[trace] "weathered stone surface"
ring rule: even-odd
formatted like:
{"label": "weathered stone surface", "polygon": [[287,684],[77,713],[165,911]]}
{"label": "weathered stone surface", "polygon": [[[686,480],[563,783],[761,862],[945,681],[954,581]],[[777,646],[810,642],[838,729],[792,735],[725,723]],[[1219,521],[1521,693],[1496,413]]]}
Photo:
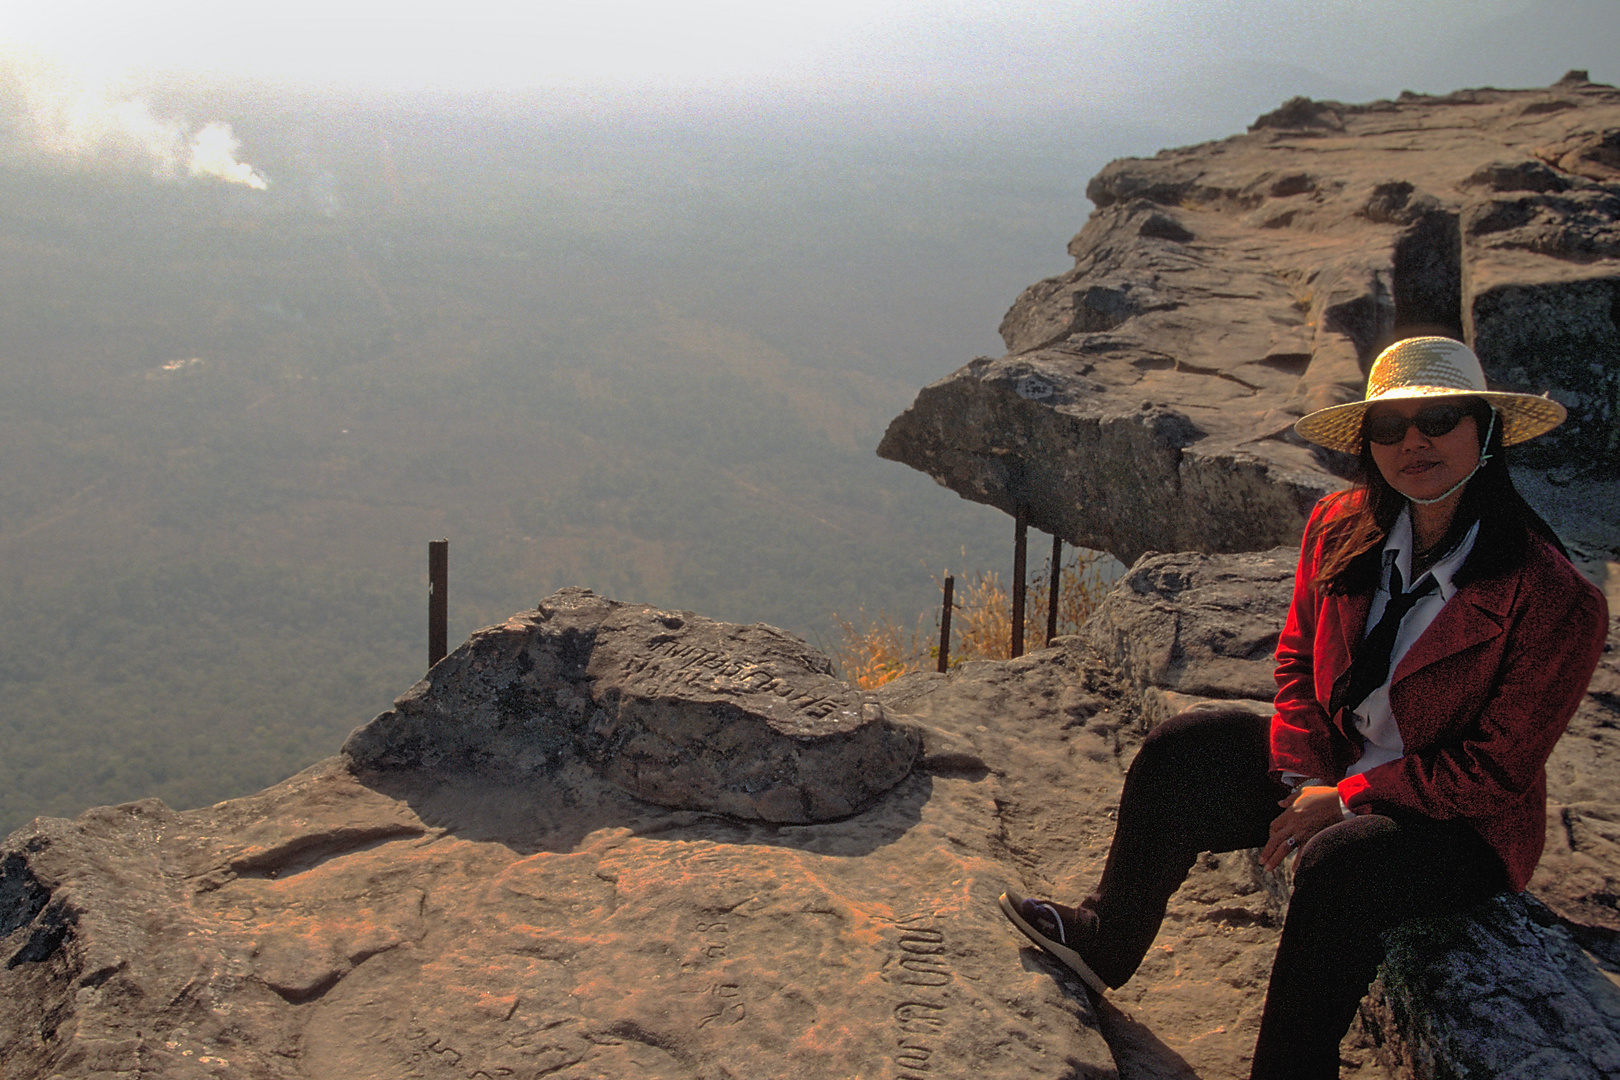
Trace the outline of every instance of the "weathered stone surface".
{"label": "weathered stone surface", "polygon": [[1299,99],[1262,118],[1243,136],[1109,164],[1087,188],[1096,209],[1070,245],[1074,270],[1029,287],[1000,326],[1008,355],[976,360],[926,389],[889,427],[878,453],[918,468],[965,497],[1013,512],[1021,506],[1035,527],[1130,562],[1151,550],[1242,551],[1296,544],[1312,502],[1343,483],[1350,461],[1300,443],[1290,426],[1305,411],[1359,397],[1370,358],[1398,331],[1419,328],[1465,336],[1477,349],[1491,381],[1504,389],[1549,391],[1570,409],[1571,421],[1555,435],[1524,448],[1522,460],[1561,486],[1582,485],[1581,497],[1555,501],[1557,523],[1598,562],[1620,559],[1620,529],[1590,506],[1614,504],[1620,450],[1620,175],[1614,132],[1620,129],[1620,92],[1573,75],[1546,90],[1483,90],[1354,105]]}
{"label": "weathered stone surface", "polygon": [[1533,1077],[1537,1080],[1606,1080],[1620,1074],[1620,988],[1588,961],[1575,941],[1547,908],[1526,896],[1500,896],[1461,916],[1411,922],[1390,935],[1388,960],[1363,1009],[1367,1029],[1380,1043],[1393,1073],[1418,1080],[1466,1080],[1473,1077]]}
{"label": "weathered stone surface", "polygon": [[699,616],[610,601],[581,589],[566,589],[542,601],[538,608],[476,634],[397,701],[395,709],[353,733],[343,751],[358,771],[409,768],[473,770],[504,779],[520,779],[580,758],[627,792],[661,805],[783,823],[829,820],[856,812],[906,776],[920,747],[915,732],[887,721],[880,705],[833,676],[830,661],[802,641],[772,627],[723,624]]}
{"label": "weathered stone surface", "polygon": [[[1177,700],[1253,696],[1272,667],[1263,638],[1280,623],[1288,552],[1235,556],[1155,556],[1134,567],[1085,634],[1018,660],[910,676],[874,693],[885,719],[922,744],[909,773],[856,814],[795,826],[656,805],[625,790],[572,741],[498,722],[515,656],[594,669],[569,629],[635,624],[648,611],[579,594],[475,638],[415,701],[443,701],[448,711],[401,718],[392,742],[373,724],[367,769],[338,756],[253,797],[177,814],[154,800],[31,824],[0,847],[0,1066],[6,1079],[235,1076],[249,1078],[555,1076],[1060,1077],[1232,1080],[1245,1076],[1287,888],[1283,876],[1259,874],[1249,852],[1200,859],[1136,978],[1099,1001],[1005,925],[994,899],[1003,888],[1074,898],[1092,889],[1107,851],[1120,784],[1148,714]],[[1566,862],[1584,875],[1556,912],[1589,950],[1606,939],[1614,876],[1612,783],[1616,678],[1612,652],[1552,770],[1553,801],[1578,813]],[[1341,1052],[1364,1075],[1378,1075],[1377,1047],[1416,1045],[1406,1028],[1352,1033]],[[452,718],[483,727],[503,752],[482,756],[449,736]],[[573,677],[523,684],[566,704]],[[596,672],[612,680],[625,654],[608,652]],[[737,726],[764,722],[739,710]]]}
{"label": "weathered stone surface", "polygon": [[[1013,671],[991,664],[986,672],[1010,707],[991,733],[978,706],[940,711],[920,768],[866,812],[830,824],[779,826],[652,806],[625,793],[576,760],[527,776],[412,768],[360,779],[337,757],[257,796],[181,814],[152,801],[92,812],[74,821],[42,820],[10,838],[0,894],[24,898],[0,947],[10,964],[0,974],[0,1071],[9,1077],[341,1077],[606,1076],[716,1077],[1115,1076],[1115,1067],[1083,991],[1010,939],[994,897],[1019,870],[1003,839],[1001,774],[1028,777],[1066,741],[1049,713],[1077,676],[1056,651]],[[1111,740],[1100,740],[1088,784],[1118,783]]]}
{"label": "weathered stone surface", "polygon": [[1083,636],[1137,693],[1142,721],[1147,728],[1201,700],[1240,704],[1268,717],[1272,710],[1274,653],[1293,584],[1297,552],[1279,547],[1267,552],[1221,557],[1192,553],[1145,556],[1125,575],[1083,628]]}
{"label": "weathered stone surface", "polygon": [[1615,781],[1620,775],[1620,614],[1611,619],[1608,643],[1587,694],[1548,762],[1549,795],[1547,841],[1542,860],[1528,889],[1557,913],[1585,949],[1602,958],[1612,971],[1620,972],[1620,794]]}
{"label": "weathered stone surface", "polygon": [[[1027,894],[1079,899],[1094,887],[1106,857],[1123,773],[1140,742],[1139,701],[1081,638],[1066,638],[1056,646],[1007,663],[971,662],[947,675],[911,675],[879,691],[889,707],[939,730],[964,731],[993,772],[986,779],[997,808],[1006,881]],[[1138,973],[1126,986],[1095,1002],[1095,1015],[1124,1076],[1149,1080],[1238,1080],[1246,1075],[1282,911],[1279,892],[1260,883],[1248,853],[1203,857],[1172,902],[1164,928]],[[1061,971],[1014,932],[1002,927],[985,938],[985,949],[1010,948],[1019,951],[1026,966],[1062,976]]]}

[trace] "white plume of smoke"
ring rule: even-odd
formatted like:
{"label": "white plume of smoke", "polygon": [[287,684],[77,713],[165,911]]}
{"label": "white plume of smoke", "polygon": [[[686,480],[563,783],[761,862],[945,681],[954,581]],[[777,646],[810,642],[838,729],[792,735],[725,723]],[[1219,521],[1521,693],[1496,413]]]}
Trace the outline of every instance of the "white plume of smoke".
{"label": "white plume of smoke", "polygon": [[156,179],[173,180],[185,177],[204,178],[265,190],[270,181],[237,156],[241,145],[228,124],[215,121],[194,129],[185,119],[158,117],[146,101],[138,97],[121,97],[83,75],[41,64],[21,64],[13,60],[9,70],[34,148],[50,156],[91,163],[110,162],[149,170]]}
{"label": "white plume of smoke", "polygon": [[266,190],[269,182],[248,164],[237,159],[240,143],[229,125],[221,122],[210,122],[197,131],[190,141],[187,168],[191,175],[197,177],[210,177],[232,183],[244,184],[258,190]]}

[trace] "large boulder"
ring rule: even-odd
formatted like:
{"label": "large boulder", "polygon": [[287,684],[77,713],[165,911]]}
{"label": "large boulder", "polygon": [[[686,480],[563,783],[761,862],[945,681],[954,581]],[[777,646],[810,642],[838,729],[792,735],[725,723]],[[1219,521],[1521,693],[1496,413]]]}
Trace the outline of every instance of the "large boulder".
{"label": "large boulder", "polygon": [[1144,729],[1194,705],[1209,701],[1242,706],[1269,718],[1274,691],[1275,650],[1293,587],[1297,552],[1278,547],[1269,551],[1227,556],[1211,556],[1198,553],[1143,557],[1103,600],[1083,628],[1083,637],[1135,693],[1135,707]]}
{"label": "large boulder", "polygon": [[1409,922],[1389,935],[1388,955],[1378,980],[1362,1006],[1363,1027],[1392,1073],[1404,1080],[1468,1080],[1475,1077],[1531,1077],[1564,1080],[1608,1080],[1620,1074],[1620,987],[1598,968],[1552,912],[1528,894],[1495,896],[1462,915]]}
{"label": "large boulder", "polygon": [[799,824],[849,816],[907,777],[921,744],[916,732],[886,720],[880,703],[833,676],[831,661],[800,639],[769,626],[724,624],[697,615],[611,601],[583,589],[564,589],[498,627],[486,628],[440,662],[389,711],[351,735],[342,751],[359,773],[414,769],[516,782],[581,762],[630,794],[663,806],[716,811],[740,818]]}
{"label": "large boulder", "polygon": [[913,405],[892,422],[877,452],[917,468],[967,498],[1025,515],[1036,528],[1132,562],[1145,551],[1246,551],[1296,543],[1310,506],[1321,494],[1342,487],[1353,462],[1302,443],[1290,427],[1306,411],[1360,397],[1369,360],[1395,335],[1421,329],[1464,337],[1477,349],[1491,382],[1504,390],[1549,391],[1571,411],[1561,431],[1524,448],[1519,460],[1552,485],[1550,514],[1588,557],[1620,559],[1616,488],[1620,448],[1620,92],[1574,73],[1545,90],[1479,90],[1353,105],[1296,99],[1231,139],[1110,163],[1087,187],[1096,209],[1070,245],[1074,269],[1026,289],[1001,324],[1007,355],[976,360],[921,391]]}

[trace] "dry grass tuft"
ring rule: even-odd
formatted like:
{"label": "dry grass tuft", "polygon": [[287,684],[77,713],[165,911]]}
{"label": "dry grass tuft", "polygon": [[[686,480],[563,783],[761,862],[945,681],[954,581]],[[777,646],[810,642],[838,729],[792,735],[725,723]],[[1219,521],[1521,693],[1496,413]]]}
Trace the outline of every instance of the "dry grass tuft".
{"label": "dry grass tuft", "polygon": [[[929,614],[921,614],[909,631],[885,613],[871,619],[862,608],[852,620],[833,614],[841,639],[829,650],[843,678],[865,689],[874,689],[910,672],[937,669],[939,611],[932,613],[932,632],[928,632]],[[996,572],[986,572],[955,584],[949,661],[952,667],[969,660],[1010,659],[1013,599]],[[1117,578],[1117,564],[1103,553],[1081,550],[1060,568],[1057,635],[1076,633]],[[1048,559],[1044,567],[1031,574],[1027,593],[1024,636],[1026,650],[1041,647],[1046,640],[1050,563]],[[943,590],[943,577],[935,576],[936,585]]]}

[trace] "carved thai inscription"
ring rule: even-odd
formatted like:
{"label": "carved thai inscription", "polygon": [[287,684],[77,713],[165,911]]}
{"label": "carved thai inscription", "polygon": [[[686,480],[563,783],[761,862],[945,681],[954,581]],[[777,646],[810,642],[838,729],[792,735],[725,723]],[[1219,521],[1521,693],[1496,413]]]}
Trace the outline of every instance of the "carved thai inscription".
{"label": "carved thai inscription", "polygon": [[699,917],[694,927],[698,944],[696,961],[682,973],[693,981],[693,987],[683,992],[705,996],[696,1027],[701,1030],[714,1026],[732,1025],[742,1022],[748,1014],[741,984],[713,972],[711,966],[726,961],[731,942],[729,922],[721,919]]}
{"label": "carved thai inscription", "polygon": [[422,1027],[418,1027],[410,1031],[408,1038],[413,1047],[407,1067],[407,1076],[447,1075],[466,1078],[466,1080],[494,1080],[515,1075],[515,1069],[506,1065],[485,1062],[478,1066],[469,1068],[463,1052],[451,1045],[447,1038]]}
{"label": "carved thai inscription", "polygon": [[930,1080],[939,1074],[935,1060],[942,1044],[950,995],[947,988],[955,981],[948,955],[943,923],[931,914],[918,914],[895,921],[889,979],[901,992],[892,1012],[896,1033],[892,1056],[896,1080]]}

